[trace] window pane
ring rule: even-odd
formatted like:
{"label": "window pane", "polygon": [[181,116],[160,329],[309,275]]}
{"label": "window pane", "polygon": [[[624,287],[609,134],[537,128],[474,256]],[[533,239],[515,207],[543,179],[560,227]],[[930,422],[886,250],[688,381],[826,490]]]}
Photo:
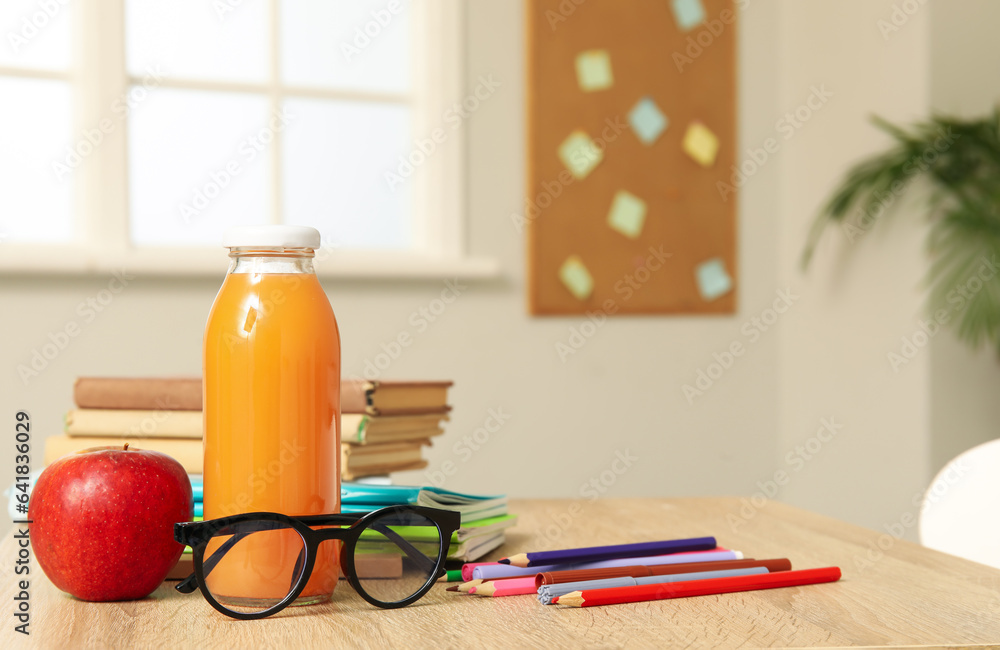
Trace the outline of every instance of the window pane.
{"label": "window pane", "polygon": [[[72,93],[67,82],[0,77],[0,123],[7,127],[0,129],[0,197],[4,198],[0,212],[0,242],[15,241],[66,242],[74,236],[72,205],[73,171],[80,160],[70,155]],[[79,154],[85,156],[88,150],[79,145]]]}
{"label": "window pane", "polygon": [[405,93],[410,88],[410,0],[353,0],[349,2],[324,0],[281,0],[281,69],[283,82],[292,85],[315,85],[332,88]]}
{"label": "window pane", "polygon": [[63,70],[69,68],[71,44],[70,30],[71,22],[72,2],[40,2],[36,0],[1,0],[0,5],[0,32],[3,36],[3,42],[0,46],[0,65],[38,69]]}
{"label": "window pane", "polygon": [[405,248],[411,246],[410,209],[410,182],[391,183],[386,178],[386,172],[395,172],[400,163],[399,157],[409,155],[409,109],[400,105],[377,103],[294,99],[286,102],[287,112],[293,117],[283,139],[283,214],[286,222],[317,227],[334,244],[356,248]]}
{"label": "window pane", "polygon": [[269,115],[267,98],[255,95],[178,90],[161,88],[152,93],[130,116],[129,141],[130,217],[132,242],[141,245],[221,245],[222,232],[231,225],[268,222],[271,205],[270,147],[275,131],[284,128],[280,120]]}
{"label": "window pane", "polygon": [[161,68],[165,77],[252,82],[265,82],[269,76],[270,49],[267,2],[263,0],[244,0],[238,2],[195,0],[126,0],[126,54],[128,71],[135,76],[147,74],[147,70]]}

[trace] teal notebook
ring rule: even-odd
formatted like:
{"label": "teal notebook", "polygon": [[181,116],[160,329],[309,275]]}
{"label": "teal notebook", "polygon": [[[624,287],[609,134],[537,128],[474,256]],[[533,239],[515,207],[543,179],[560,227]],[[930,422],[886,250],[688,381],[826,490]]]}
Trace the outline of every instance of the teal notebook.
{"label": "teal notebook", "polygon": [[507,495],[496,495],[490,496],[465,494],[431,486],[410,486],[361,484],[353,482],[343,482],[341,488],[341,511],[347,513],[367,512],[385,506],[407,504],[454,510],[462,513],[462,524],[507,514]]}

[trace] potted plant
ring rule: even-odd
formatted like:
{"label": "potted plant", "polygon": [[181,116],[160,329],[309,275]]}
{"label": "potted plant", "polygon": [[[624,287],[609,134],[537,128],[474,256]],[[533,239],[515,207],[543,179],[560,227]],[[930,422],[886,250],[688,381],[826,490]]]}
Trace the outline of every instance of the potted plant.
{"label": "potted plant", "polygon": [[937,116],[904,128],[875,117],[875,124],[895,139],[891,147],[854,165],[840,183],[813,223],[802,261],[807,266],[821,236],[831,225],[840,225],[849,239],[855,240],[872,227],[919,178],[929,181],[931,191],[927,211],[931,224],[927,245],[933,260],[928,275],[930,311],[937,315],[941,309],[949,311],[948,325],[954,327],[959,339],[975,348],[987,340],[1000,348],[1000,108],[984,119],[966,120]]}

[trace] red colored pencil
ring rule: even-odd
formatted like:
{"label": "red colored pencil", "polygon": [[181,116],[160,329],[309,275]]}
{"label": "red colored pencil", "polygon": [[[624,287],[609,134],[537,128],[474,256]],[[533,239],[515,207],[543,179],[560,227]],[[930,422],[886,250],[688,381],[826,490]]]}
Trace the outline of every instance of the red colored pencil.
{"label": "red colored pencil", "polygon": [[797,586],[838,581],[841,576],[841,570],[837,567],[822,568],[703,580],[687,582],[634,586],[593,590],[578,591],[553,599],[553,603],[575,607],[585,607],[707,595]]}

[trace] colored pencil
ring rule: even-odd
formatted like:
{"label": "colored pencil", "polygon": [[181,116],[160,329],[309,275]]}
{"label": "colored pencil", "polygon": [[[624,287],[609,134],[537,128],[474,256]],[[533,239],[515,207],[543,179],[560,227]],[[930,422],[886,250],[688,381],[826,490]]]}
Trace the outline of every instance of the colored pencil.
{"label": "colored pencil", "polygon": [[619,567],[638,564],[647,565],[678,564],[687,562],[743,559],[743,555],[738,551],[700,551],[691,553],[666,555],[638,558],[625,558],[586,563],[563,565],[547,565],[530,568],[524,568],[508,565],[495,564],[478,566],[472,572],[472,578],[493,579],[500,577],[534,575],[540,572],[552,571]]}
{"label": "colored pencil", "polygon": [[[470,589],[478,586],[487,580],[481,579],[473,579],[473,580],[465,582],[457,586],[456,591],[463,592],[469,592]],[[509,576],[505,577],[494,578],[490,581],[502,581],[523,579],[526,576]],[[527,576],[534,580],[534,576]]]}
{"label": "colored pencil", "polygon": [[651,566],[637,565],[602,569],[566,570],[547,572],[536,574],[536,586],[591,580],[624,577],[635,577],[672,574],[711,570],[720,570],[764,566],[769,572],[786,571],[791,569],[791,562],[786,559],[770,559],[766,560],[745,559],[741,560],[725,560],[710,562],[693,562],[670,565]]}
{"label": "colored pencil", "polygon": [[524,568],[549,565],[576,564],[586,562],[592,562],[610,559],[644,557],[686,552],[714,550],[718,544],[713,536],[696,538],[657,541],[616,545],[589,547],[517,554],[500,560],[500,563]]}
{"label": "colored pencil", "polygon": [[469,591],[479,596],[490,596],[494,597],[518,595],[531,594],[536,594],[537,592],[534,581],[534,576],[527,576],[523,577],[506,580],[486,581]]}
{"label": "colored pencil", "polygon": [[498,565],[498,562],[480,562],[476,563],[468,563],[464,564],[461,570],[463,581],[468,581],[474,579],[473,572],[476,567],[488,565]]}
{"label": "colored pencil", "polygon": [[659,585],[646,585],[599,590],[578,591],[554,598],[553,603],[574,607],[584,607],[689,597],[806,585],[838,581],[841,576],[841,570],[837,567],[826,567],[814,569],[799,570],[768,574],[735,577]]}
{"label": "colored pencil", "polygon": [[584,581],[554,585],[544,585],[537,589],[538,600],[546,605],[551,604],[554,598],[577,591],[597,590],[642,585],[676,583],[739,576],[767,574],[768,568],[760,566],[745,568],[707,571],[669,575],[637,577],[623,577]]}

